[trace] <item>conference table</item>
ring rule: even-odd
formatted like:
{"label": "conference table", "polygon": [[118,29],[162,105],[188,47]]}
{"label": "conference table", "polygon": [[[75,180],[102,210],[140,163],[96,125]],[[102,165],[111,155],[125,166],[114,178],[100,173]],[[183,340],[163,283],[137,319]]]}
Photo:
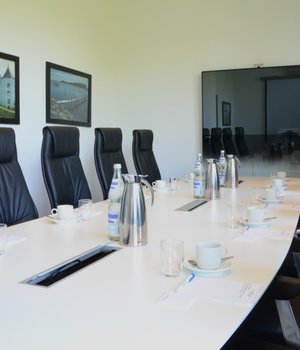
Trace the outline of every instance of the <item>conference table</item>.
{"label": "conference table", "polygon": [[[93,204],[91,220],[86,221],[76,220],[65,224],[57,223],[47,216],[8,228],[9,238],[6,254],[0,257],[0,347],[5,350],[26,349],[34,350],[63,349],[168,349],[179,350],[192,348],[211,349],[220,349],[248,315],[269,285],[284,261],[292,240],[299,216],[300,179],[288,178],[286,190],[281,202],[269,203],[266,207],[266,216],[275,218],[258,227],[241,226],[236,229],[229,228],[226,207],[228,203],[239,203],[244,207],[251,205],[251,195],[253,188],[264,188],[268,179],[248,177],[236,189],[222,188],[220,199],[212,200],[191,211],[181,211],[175,210],[192,201],[192,183],[179,180],[177,191],[156,191],[153,207],[149,199],[149,194],[145,189],[148,225],[148,244],[141,247],[122,247],[116,242],[109,242],[107,232],[107,214],[108,200]],[[178,277],[167,277],[160,273],[160,241],[167,238],[184,240],[185,266],[187,258],[195,258],[196,244],[201,241],[212,241],[221,243],[233,258],[227,268],[216,273],[197,273],[185,267]],[[48,287],[26,283],[39,274],[103,245],[118,248],[112,253]],[[237,288],[251,288],[251,298],[243,299],[232,293]],[[208,286],[207,295],[202,286]]]}

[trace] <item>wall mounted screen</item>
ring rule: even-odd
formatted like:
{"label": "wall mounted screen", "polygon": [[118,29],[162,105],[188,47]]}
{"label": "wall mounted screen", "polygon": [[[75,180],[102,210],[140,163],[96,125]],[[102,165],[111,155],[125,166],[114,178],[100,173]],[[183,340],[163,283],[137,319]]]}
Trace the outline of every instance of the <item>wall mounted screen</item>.
{"label": "wall mounted screen", "polygon": [[[203,152],[206,157],[219,157],[220,148],[224,148],[227,154],[229,150],[241,157],[245,156],[255,158],[259,156],[264,160],[278,160],[292,154],[298,159],[297,155],[300,150],[300,66],[282,66],[278,67],[269,67],[207,71],[202,72],[202,116],[203,138]],[[224,118],[224,106],[230,105],[230,118]],[[242,140],[242,147],[239,141]]]}

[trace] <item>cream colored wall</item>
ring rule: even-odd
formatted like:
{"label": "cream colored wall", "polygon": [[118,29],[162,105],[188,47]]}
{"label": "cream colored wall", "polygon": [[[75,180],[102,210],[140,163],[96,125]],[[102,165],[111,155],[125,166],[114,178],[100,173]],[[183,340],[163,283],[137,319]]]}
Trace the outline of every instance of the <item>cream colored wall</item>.
{"label": "cream colored wall", "polygon": [[101,125],[118,125],[114,117],[113,84],[110,75],[110,69],[107,65],[106,52],[107,33],[104,29],[107,16],[107,12],[101,1],[76,1],[53,0],[49,1],[29,0],[28,1],[6,2],[1,5],[2,18],[0,22],[1,40],[1,46],[0,51],[15,55],[20,57],[20,125],[14,127],[17,139],[18,155],[28,186],[41,215],[48,214],[50,207],[41,172],[40,153],[42,138],[42,128],[46,125],[45,120],[45,62],[47,61],[88,73],[92,74],[92,128],[80,127],[80,152],[85,171],[90,185],[94,200],[99,200],[101,196],[101,190],[95,170],[93,154],[94,128]]}
{"label": "cream colored wall", "polygon": [[300,64],[300,49],[298,36],[300,28],[300,2],[296,0],[292,1],[276,0],[211,0],[207,1],[195,0],[182,1],[178,0],[132,0],[123,2],[119,1],[111,1],[111,11],[114,15],[112,23],[115,28],[111,54],[120,59],[116,63],[117,74],[119,78],[116,82],[117,115],[131,121],[126,128],[129,130],[132,126],[153,128],[155,135],[155,144],[157,159],[164,177],[172,175],[180,176],[192,169],[198,151],[201,145],[201,71],[206,70],[251,67],[255,64],[262,63],[266,66],[279,65]]}
{"label": "cream colored wall", "polygon": [[206,0],[93,0],[79,1],[55,0],[47,1],[29,0],[14,2],[1,2],[1,51],[20,57],[21,124],[15,127],[19,158],[28,185],[41,215],[48,213],[49,205],[40,168],[40,148],[42,137],[42,129],[45,125],[45,62],[48,61],[92,74],[92,128],[80,128],[81,142],[81,157],[95,201],[101,199],[100,188],[94,167],[93,152],[94,128],[100,126],[120,126],[123,131],[125,156],[129,165],[129,170],[133,171],[131,156],[131,135],[133,128],[152,128],[155,134],[155,152],[163,176],[180,176],[192,170],[196,155],[201,146],[201,71],[205,70],[238,67],[250,67],[256,63],[263,63],[267,66],[299,64],[300,54],[298,39],[300,28],[300,2],[296,0]]}

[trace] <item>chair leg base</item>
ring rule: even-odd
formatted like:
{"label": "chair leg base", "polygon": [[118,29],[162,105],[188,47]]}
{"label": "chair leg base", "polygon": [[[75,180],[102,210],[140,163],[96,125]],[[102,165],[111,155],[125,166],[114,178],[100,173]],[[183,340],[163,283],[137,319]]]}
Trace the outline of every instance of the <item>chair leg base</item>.
{"label": "chair leg base", "polygon": [[295,346],[300,349],[300,333],[299,328],[297,323],[290,303],[289,300],[275,300],[278,313],[282,329],[283,334],[286,342],[290,345]]}

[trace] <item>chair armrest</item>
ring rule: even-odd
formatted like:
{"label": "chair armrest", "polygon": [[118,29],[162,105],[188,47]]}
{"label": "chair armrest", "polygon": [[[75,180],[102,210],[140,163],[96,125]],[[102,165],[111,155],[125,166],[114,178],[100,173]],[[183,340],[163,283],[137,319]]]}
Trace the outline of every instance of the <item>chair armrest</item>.
{"label": "chair armrest", "polygon": [[288,300],[292,299],[296,297],[300,294],[300,279],[292,277],[280,275],[277,275],[272,282],[266,292],[266,295],[273,298],[277,300]]}

